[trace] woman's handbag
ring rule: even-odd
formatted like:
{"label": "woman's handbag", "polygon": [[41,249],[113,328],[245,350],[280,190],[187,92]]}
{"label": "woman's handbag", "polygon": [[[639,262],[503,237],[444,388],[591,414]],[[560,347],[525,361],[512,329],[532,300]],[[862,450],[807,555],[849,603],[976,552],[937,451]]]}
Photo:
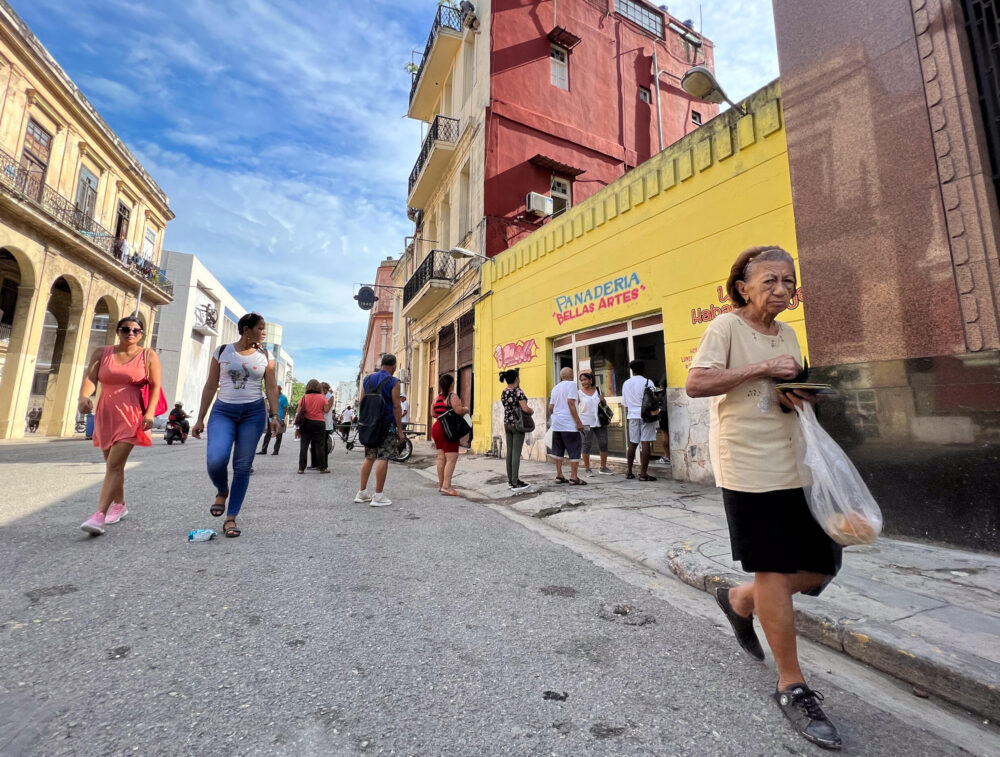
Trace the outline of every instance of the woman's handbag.
{"label": "woman's handbag", "polygon": [[605,427],[611,424],[614,417],[614,410],[606,402],[599,388],[598,392],[600,399],[597,410],[598,421],[601,427]]}
{"label": "woman's handbag", "polygon": [[297,406],[296,414],[294,420],[294,425],[297,429],[301,427],[304,422],[305,418],[305,410],[304,403],[300,400]]}
{"label": "woman's handbag", "polygon": [[437,418],[440,423],[446,440],[450,442],[457,442],[462,438],[471,433],[472,429],[471,423],[467,421],[468,416],[462,416],[455,412],[450,406],[450,399],[451,395],[448,396],[449,409]]}
{"label": "woman's handbag", "polygon": [[798,411],[800,428],[805,448],[801,471],[806,496],[811,513],[817,522],[833,540],[844,546],[873,543],[882,529],[883,521],[881,511],[854,465],[848,456],[820,425],[811,404],[805,403]]}
{"label": "woman's handbag", "polygon": [[[143,415],[145,414],[150,404],[149,387],[148,360],[149,348],[146,348],[144,354],[144,361],[145,377],[141,386]],[[167,401],[161,386],[154,412],[154,416],[158,416],[166,412],[167,408]]]}
{"label": "woman's handbag", "polygon": [[511,427],[515,433],[526,433],[535,430],[535,424],[531,415],[524,413],[521,407],[517,406],[514,410],[514,422]]}

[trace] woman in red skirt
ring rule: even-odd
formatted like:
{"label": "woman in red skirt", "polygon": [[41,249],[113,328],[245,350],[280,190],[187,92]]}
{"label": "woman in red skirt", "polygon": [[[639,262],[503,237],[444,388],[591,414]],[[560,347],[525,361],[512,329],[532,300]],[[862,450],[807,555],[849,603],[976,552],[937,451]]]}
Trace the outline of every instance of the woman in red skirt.
{"label": "woman in red skirt", "polygon": [[432,408],[435,421],[431,430],[431,436],[437,449],[437,470],[439,486],[439,492],[444,495],[455,496],[459,494],[452,488],[451,479],[458,460],[459,445],[458,441],[448,441],[445,436],[443,428],[438,418],[450,409],[458,415],[464,415],[469,412],[469,408],[463,405],[460,397],[452,391],[455,379],[449,374],[444,374],[439,381],[439,394]]}

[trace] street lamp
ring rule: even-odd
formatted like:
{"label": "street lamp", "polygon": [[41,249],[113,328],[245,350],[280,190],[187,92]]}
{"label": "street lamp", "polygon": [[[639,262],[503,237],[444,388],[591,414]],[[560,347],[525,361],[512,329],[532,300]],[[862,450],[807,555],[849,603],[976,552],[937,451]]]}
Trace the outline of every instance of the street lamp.
{"label": "street lamp", "polygon": [[735,103],[727,96],[714,75],[708,68],[701,66],[695,66],[688,70],[681,79],[681,88],[691,96],[704,101],[715,104],[727,103],[742,115],[747,115],[744,107]]}
{"label": "street lamp", "polygon": [[495,260],[484,255],[461,247],[456,246],[451,248],[448,252],[449,256],[456,260],[461,260],[469,258],[476,258],[484,260],[489,260],[495,262]]}

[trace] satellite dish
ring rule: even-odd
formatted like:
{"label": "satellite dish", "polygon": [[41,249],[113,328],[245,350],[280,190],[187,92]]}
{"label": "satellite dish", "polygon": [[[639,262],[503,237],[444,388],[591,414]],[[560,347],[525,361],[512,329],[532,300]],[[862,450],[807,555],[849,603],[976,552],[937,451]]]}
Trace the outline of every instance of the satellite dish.
{"label": "satellite dish", "polygon": [[372,309],[379,298],[376,296],[373,288],[368,286],[362,286],[354,297],[361,309],[368,311]]}

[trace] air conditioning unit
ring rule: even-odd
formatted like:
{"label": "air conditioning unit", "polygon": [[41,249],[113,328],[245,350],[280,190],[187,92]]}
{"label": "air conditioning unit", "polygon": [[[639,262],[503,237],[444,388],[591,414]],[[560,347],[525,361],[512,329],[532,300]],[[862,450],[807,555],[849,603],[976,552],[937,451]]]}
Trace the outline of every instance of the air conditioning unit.
{"label": "air conditioning unit", "polygon": [[551,216],[553,212],[553,203],[552,198],[535,192],[528,192],[526,199],[526,204],[527,212],[537,216]]}

